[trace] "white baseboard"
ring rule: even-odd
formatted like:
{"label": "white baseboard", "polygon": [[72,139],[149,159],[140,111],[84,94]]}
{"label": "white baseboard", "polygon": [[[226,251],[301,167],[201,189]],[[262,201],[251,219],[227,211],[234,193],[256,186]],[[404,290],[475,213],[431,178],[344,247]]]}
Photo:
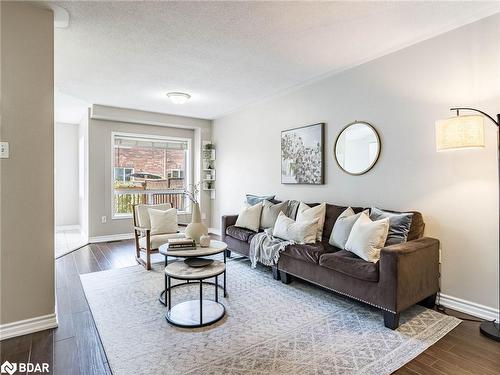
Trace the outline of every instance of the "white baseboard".
{"label": "white baseboard", "polygon": [[464,313],[487,320],[491,320],[498,319],[499,315],[499,310],[494,308],[483,305],[441,293],[439,299],[439,303],[444,306],[451,309]]}
{"label": "white baseboard", "polygon": [[80,230],[80,225],[62,225],[60,226],[56,226],[56,232],[64,231],[75,230]]}
{"label": "white baseboard", "polygon": [[46,315],[14,322],[0,325],[0,341],[10,338],[28,334],[49,329],[56,328],[58,325],[57,317],[55,313]]}
{"label": "white baseboard", "polygon": [[121,234],[117,234],[111,235],[99,236],[89,237],[89,243],[96,243],[107,242],[124,240],[133,239],[134,237],[134,233],[125,233]]}
{"label": "white baseboard", "polygon": [[218,228],[210,228],[208,229],[209,233],[210,233],[218,235],[221,235],[221,230]]}

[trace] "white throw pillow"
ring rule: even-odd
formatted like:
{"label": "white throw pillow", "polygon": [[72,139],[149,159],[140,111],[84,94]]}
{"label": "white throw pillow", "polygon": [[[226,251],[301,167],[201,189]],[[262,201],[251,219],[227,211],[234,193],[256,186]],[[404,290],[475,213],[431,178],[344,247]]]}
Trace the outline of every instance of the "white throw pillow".
{"label": "white throw pillow", "polygon": [[170,209],[166,210],[149,209],[149,214],[151,225],[151,235],[176,233],[178,230],[177,211],[174,207]]}
{"label": "white throw pillow", "polygon": [[[349,207],[343,211],[337,219],[332,230],[329,241],[330,245],[337,247],[341,249],[344,249],[347,241],[351,232],[352,228],[361,215],[361,213],[355,213],[351,207]],[[369,214],[369,210],[365,210],[364,213]]]}
{"label": "white throw pillow", "polygon": [[322,241],[322,236],[325,219],[326,209],[326,203],[322,203],[318,205],[311,208],[307,205],[305,203],[301,202],[298,209],[296,220],[297,222],[301,222],[305,221],[309,222],[315,220],[313,219],[318,219],[318,224],[316,240],[318,241]]}
{"label": "white throw pillow", "polygon": [[246,205],[240,212],[236,222],[234,226],[248,229],[257,232],[259,231],[260,223],[261,212],[263,207],[261,203],[259,203],[252,206]]}
{"label": "white throw pillow", "polygon": [[355,223],[352,229],[346,244],[345,249],[354,253],[364,260],[375,263],[380,259],[380,250],[384,245],[387,238],[389,226],[389,217],[381,220],[373,221],[363,212]]}
{"label": "white throw pillow", "polygon": [[316,242],[316,237],[318,224],[318,220],[317,218],[311,221],[305,221],[299,222],[287,217],[283,212],[280,212],[274,226],[273,236],[286,240],[292,241],[298,244],[311,244]]}

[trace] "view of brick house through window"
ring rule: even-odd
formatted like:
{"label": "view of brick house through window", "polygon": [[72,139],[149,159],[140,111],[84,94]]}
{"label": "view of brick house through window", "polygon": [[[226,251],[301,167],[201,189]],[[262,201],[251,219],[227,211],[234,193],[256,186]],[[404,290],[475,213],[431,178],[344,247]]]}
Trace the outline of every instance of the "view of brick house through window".
{"label": "view of brick house through window", "polygon": [[113,134],[113,217],[130,217],[134,204],[145,203],[155,204],[168,202],[180,211],[186,211],[187,202],[183,192],[189,183],[189,159],[190,145],[189,140],[168,139],[163,137],[143,136],[128,134]]}

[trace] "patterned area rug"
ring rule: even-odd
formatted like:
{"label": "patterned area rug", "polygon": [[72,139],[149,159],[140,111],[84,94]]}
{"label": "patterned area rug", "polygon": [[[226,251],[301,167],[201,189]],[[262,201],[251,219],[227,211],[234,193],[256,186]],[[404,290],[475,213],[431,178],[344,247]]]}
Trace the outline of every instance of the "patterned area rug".
{"label": "patterned area rug", "polygon": [[[148,272],[139,266],[82,275],[81,280],[110,364],[113,374],[274,374],[374,374],[378,375],[389,374],[404,365],[442,337],[460,323],[458,319],[418,306],[413,307],[402,315],[400,328],[394,332],[384,327],[382,313],[378,310],[299,281],[286,285],[272,279],[270,271],[264,268],[251,269],[248,260],[237,259],[228,261],[228,297],[221,300],[226,307],[226,316],[214,325],[197,329],[183,329],[172,326],[165,321],[165,307],[158,302],[158,296],[164,281],[161,264],[155,265],[153,270]],[[175,288],[172,299],[173,304],[190,299],[196,299],[199,292],[198,285]],[[206,286],[206,298],[213,298],[213,287]]]}

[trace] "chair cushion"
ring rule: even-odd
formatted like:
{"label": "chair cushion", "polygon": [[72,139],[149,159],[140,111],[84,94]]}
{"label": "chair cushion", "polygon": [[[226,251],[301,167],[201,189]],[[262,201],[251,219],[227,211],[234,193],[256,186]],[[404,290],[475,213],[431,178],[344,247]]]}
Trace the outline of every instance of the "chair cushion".
{"label": "chair cushion", "polygon": [[248,229],[243,228],[234,226],[230,226],[226,228],[226,235],[230,236],[241,241],[248,242],[250,236],[255,235],[255,232]]}
{"label": "chair cushion", "polygon": [[378,282],[379,278],[379,262],[375,263],[369,262],[362,259],[349,251],[342,250],[334,253],[328,253],[321,255],[319,262],[320,266],[334,270],[357,279],[374,282]]}
{"label": "chair cushion", "polygon": [[319,242],[312,244],[300,244],[288,245],[285,249],[282,254],[289,256],[296,259],[311,263],[317,264],[321,256],[330,250],[328,249],[335,249],[332,247]]}
{"label": "chair cushion", "polygon": [[165,203],[163,204],[150,205],[144,204],[140,204],[135,206],[137,225],[142,228],[151,229],[151,224],[150,220],[149,209],[152,208],[158,210],[162,210],[164,211],[172,208],[171,203]]}
{"label": "chair cushion", "polygon": [[[168,239],[175,238],[184,238],[186,234],[182,233],[173,233],[169,234],[165,234],[151,235],[150,238],[151,246],[150,248],[155,250],[157,249],[168,241]],[[146,236],[139,238],[139,244],[141,248],[146,248]]]}
{"label": "chair cushion", "polygon": [[177,209],[173,208],[166,210],[159,210],[151,208],[150,207],[149,211],[151,227],[151,235],[165,234],[178,233],[178,222]]}

